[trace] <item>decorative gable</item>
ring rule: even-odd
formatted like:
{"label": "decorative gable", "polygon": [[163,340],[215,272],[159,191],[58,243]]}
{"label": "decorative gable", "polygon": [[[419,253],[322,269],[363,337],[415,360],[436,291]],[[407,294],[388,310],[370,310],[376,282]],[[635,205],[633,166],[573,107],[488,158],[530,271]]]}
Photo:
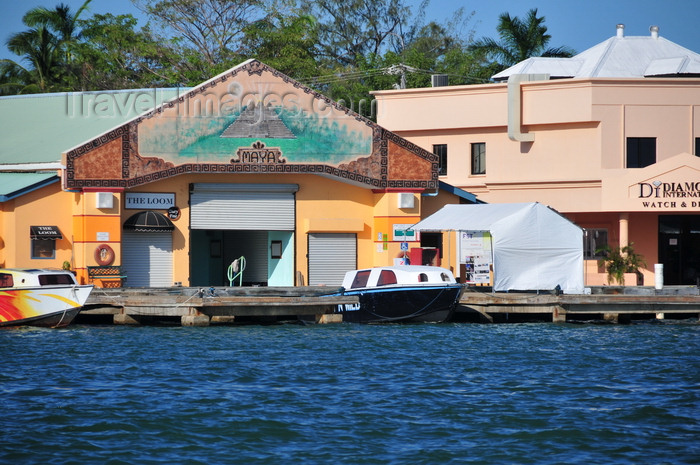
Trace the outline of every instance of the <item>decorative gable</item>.
{"label": "decorative gable", "polygon": [[438,185],[437,156],[400,137],[256,60],[249,60],[176,98],[68,152],[65,156],[65,187],[71,189],[90,187],[114,187],[129,188],[182,174],[201,173],[300,173],[320,174],[375,189],[390,188],[435,189]]}

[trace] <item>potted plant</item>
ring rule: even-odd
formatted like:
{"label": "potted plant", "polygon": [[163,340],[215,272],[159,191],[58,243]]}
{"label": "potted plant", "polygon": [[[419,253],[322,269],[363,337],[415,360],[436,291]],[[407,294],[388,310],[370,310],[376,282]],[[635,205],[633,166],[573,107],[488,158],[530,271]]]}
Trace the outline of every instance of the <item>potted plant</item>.
{"label": "potted plant", "polygon": [[603,252],[606,256],[598,261],[599,266],[603,266],[608,275],[608,283],[612,284],[616,282],[620,285],[625,285],[624,275],[627,273],[633,273],[637,276],[638,282],[642,274],[639,268],[647,265],[642,255],[635,252],[632,244],[626,246],[612,248],[606,245],[595,252]]}
{"label": "potted plant", "polygon": [[71,269],[71,263],[67,260],[63,262],[62,267],[63,270],[69,271],[75,275],[76,275],[76,272]]}

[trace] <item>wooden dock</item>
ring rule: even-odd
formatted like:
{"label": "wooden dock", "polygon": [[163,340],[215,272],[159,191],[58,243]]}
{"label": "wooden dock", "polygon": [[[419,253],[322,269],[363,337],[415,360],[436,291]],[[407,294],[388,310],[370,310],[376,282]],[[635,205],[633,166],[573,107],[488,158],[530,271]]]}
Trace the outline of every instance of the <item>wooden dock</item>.
{"label": "wooden dock", "polygon": [[700,314],[700,289],[694,286],[672,287],[657,290],[652,287],[623,287],[608,286],[591,288],[591,294],[524,293],[500,292],[496,293],[469,287],[462,296],[455,320],[463,321],[500,322],[535,321],[569,322],[598,320],[613,323],[628,323],[634,319],[698,318]]}
{"label": "wooden dock", "polygon": [[[322,323],[342,322],[342,315],[335,312],[337,304],[358,304],[357,296],[331,296],[342,289],[322,286],[301,287],[226,287],[192,288],[187,287],[94,289],[76,321],[80,323],[141,324],[179,324],[187,326],[201,326],[223,324],[273,323],[283,321],[300,321]],[[579,321],[601,321],[613,323],[628,323],[634,319],[695,318],[700,317],[700,289],[696,287],[667,287],[662,290],[646,287],[606,287],[592,288],[590,294],[527,293],[523,292],[492,292],[484,288],[467,288],[460,301],[454,320],[459,321],[500,323],[530,321],[574,322]]]}
{"label": "wooden dock", "polygon": [[173,322],[188,326],[206,326],[210,324],[228,324],[254,322],[259,323],[293,320],[312,321],[318,323],[328,323],[342,321],[342,315],[335,313],[336,306],[342,304],[357,304],[359,299],[355,296],[332,296],[339,288],[321,286],[311,287],[271,287],[147,288],[94,289],[79,316],[78,321],[88,322],[92,321],[109,322],[116,324],[140,324]]}

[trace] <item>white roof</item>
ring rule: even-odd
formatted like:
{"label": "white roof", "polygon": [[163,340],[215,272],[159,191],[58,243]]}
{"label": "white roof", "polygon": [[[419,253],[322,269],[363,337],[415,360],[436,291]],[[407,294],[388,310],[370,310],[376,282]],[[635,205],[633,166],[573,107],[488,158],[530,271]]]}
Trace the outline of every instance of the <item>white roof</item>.
{"label": "white roof", "polygon": [[551,290],[559,286],[565,293],[583,293],[583,234],[582,229],[549,207],[536,203],[448,205],[414,225],[411,229],[419,231],[489,231],[492,237],[494,276],[493,288],[497,291],[518,290]]}
{"label": "white roof", "polygon": [[570,58],[529,58],[491,77],[495,80],[506,80],[511,74],[548,74],[552,77],[585,78],[603,77],[622,78],[640,78],[644,77],[695,74],[700,73],[700,54],[685,48],[658,35],[624,37],[621,33]]}

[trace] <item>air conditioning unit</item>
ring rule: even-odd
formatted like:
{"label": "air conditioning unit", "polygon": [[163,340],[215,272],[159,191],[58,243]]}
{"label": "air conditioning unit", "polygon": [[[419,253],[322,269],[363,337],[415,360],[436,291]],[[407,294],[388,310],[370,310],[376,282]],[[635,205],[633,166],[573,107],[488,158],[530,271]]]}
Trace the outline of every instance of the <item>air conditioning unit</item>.
{"label": "air conditioning unit", "polygon": [[96,192],[96,208],[101,209],[110,209],[114,207],[113,194],[110,192]]}
{"label": "air conditioning unit", "polygon": [[411,209],[415,207],[415,198],[413,193],[399,193],[398,200],[398,208],[405,209]]}
{"label": "air conditioning unit", "polygon": [[434,75],[431,75],[431,83],[432,87],[437,87],[448,86],[448,75],[444,74],[438,74]]}

